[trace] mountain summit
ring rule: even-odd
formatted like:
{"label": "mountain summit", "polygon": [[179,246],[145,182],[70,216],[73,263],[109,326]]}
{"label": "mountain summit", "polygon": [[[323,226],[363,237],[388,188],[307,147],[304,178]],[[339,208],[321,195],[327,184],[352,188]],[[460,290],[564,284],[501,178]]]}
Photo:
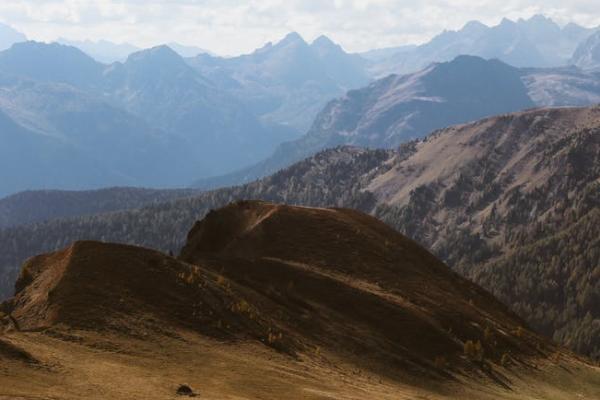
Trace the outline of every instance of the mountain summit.
{"label": "mountain summit", "polygon": [[431,63],[449,61],[460,55],[473,55],[488,59],[495,58],[516,67],[552,67],[565,66],[578,46],[597,30],[585,28],[573,23],[561,28],[556,22],[542,15],[536,15],[528,19],[520,19],[516,22],[504,17],[497,26],[488,26],[476,21],[469,22],[462,29],[455,31],[445,31],[426,43],[409,50],[400,50],[396,53],[371,65],[371,72],[376,76],[382,77],[390,73],[410,73],[424,68]]}
{"label": "mountain summit", "polygon": [[44,82],[58,82],[65,83],[82,88],[88,88],[100,86],[104,66],[93,59],[75,47],[54,43],[50,44],[32,41],[13,44],[11,48],[0,53],[0,72]]}

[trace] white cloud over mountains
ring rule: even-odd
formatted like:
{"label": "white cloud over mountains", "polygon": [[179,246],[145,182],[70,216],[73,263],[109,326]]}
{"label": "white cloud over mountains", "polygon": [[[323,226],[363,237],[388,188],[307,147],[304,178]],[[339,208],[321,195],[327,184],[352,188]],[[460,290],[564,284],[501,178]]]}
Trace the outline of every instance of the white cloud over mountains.
{"label": "white cloud over mountains", "polygon": [[268,41],[275,41],[290,31],[297,31],[309,40],[324,33],[342,44],[347,50],[358,51],[372,48],[424,42],[444,29],[460,29],[467,21],[476,19],[488,24],[496,24],[504,17],[515,19],[542,13],[560,23],[576,22],[585,26],[600,26],[600,12],[594,1],[583,0],[420,0],[198,0],[11,0],[0,2],[0,20],[24,32],[32,39],[50,41],[62,36],[72,39],[105,39],[117,42],[130,42],[143,47],[173,41],[206,48],[221,54],[236,54],[250,51]]}

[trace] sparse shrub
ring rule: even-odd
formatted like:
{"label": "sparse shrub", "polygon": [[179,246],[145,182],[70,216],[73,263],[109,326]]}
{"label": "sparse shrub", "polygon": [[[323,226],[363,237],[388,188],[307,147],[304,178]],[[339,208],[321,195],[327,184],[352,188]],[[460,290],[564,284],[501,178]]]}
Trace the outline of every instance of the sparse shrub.
{"label": "sparse shrub", "polygon": [[519,338],[523,338],[524,336],[525,331],[524,330],[520,325],[519,327],[513,331],[513,333],[514,335]]}
{"label": "sparse shrub", "polygon": [[437,369],[444,369],[446,368],[448,364],[447,359],[443,356],[437,356],[435,359],[434,364]]}
{"label": "sparse shrub", "polygon": [[294,286],[295,286],[293,281],[290,281],[287,286],[287,292],[292,292],[294,290]]}
{"label": "sparse shrub", "polygon": [[268,333],[267,340],[268,343],[271,344],[275,343],[282,340],[283,336],[283,334],[282,332],[276,333],[270,330]]}
{"label": "sparse shrub", "polygon": [[489,326],[485,328],[484,333],[484,340],[486,343],[491,342],[493,338],[493,334],[491,329]]}
{"label": "sparse shrub", "polygon": [[494,334],[494,331],[489,326],[484,330],[483,339],[484,337],[484,342],[488,347],[489,348],[494,348],[497,344],[496,338]]}
{"label": "sparse shrub", "polygon": [[467,357],[471,358],[474,353],[474,343],[470,340],[469,340],[465,342],[463,346],[463,352]]}
{"label": "sparse shrub", "polygon": [[483,347],[480,341],[474,342],[469,340],[464,343],[463,351],[465,355],[470,359],[476,361],[483,361],[483,352],[484,354]]}
{"label": "sparse shrub", "polygon": [[224,288],[228,288],[228,283],[227,279],[223,276],[221,275],[217,275],[216,280],[216,284],[221,287]]}

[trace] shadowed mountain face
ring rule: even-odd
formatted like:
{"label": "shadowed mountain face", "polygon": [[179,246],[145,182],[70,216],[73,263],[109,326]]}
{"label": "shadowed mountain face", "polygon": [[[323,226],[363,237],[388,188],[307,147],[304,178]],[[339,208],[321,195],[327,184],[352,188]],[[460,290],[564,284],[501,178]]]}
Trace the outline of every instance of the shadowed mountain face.
{"label": "shadowed mountain face", "polygon": [[[187,346],[189,352],[222,350],[212,361],[212,374],[203,373],[203,395],[247,394],[255,389],[249,384],[226,389],[214,382],[240,350],[256,361],[237,371],[252,381],[268,360],[289,371],[288,384],[279,389],[270,380],[262,385],[263,399],[297,391],[294,374],[301,365],[305,375],[325,375],[330,371],[360,371],[372,382],[365,390],[372,394],[402,386],[404,393],[429,393],[439,398],[526,398],[532,393],[552,392],[562,399],[568,390],[548,379],[563,368],[577,367],[581,373],[567,385],[578,384],[581,392],[593,394],[599,390],[594,368],[525,328],[522,322],[484,290],[458,276],[420,246],[375,219],[355,211],[340,209],[314,209],[259,202],[240,202],[212,212],[194,226],[179,260],[144,248],[94,242],[78,242],[61,251],[32,258],[22,268],[15,297],[1,306],[5,313],[0,326],[12,327],[12,333],[0,334],[2,349],[11,349],[12,358],[0,356],[0,365],[11,367],[11,376],[0,375],[0,380],[12,395],[44,395],[58,373],[63,381],[57,398],[78,395],[82,383],[73,367],[83,362],[78,348],[96,345],[99,358],[126,351],[127,358],[111,362],[114,366],[97,389],[113,398],[124,398],[129,389],[113,386],[111,376],[143,373],[147,357],[175,357],[164,361],[160,372],[165,378],[176,371],[178,342]],[[27,391],[9,383],[41,364],[48,365]],[[329,398],[349,398],[345,393],[364,379],[359,376],[353,385],[345,380],[334,385]],[[169,378],[151,379],[150,386],[168,385]],[[471,395],[487,385],[492,393],[481,397]],[[528,385],[513,382],[514,376],[531,379]],[[135,363],[143,371],[129,372],[129,363]],[[319,388],[318,380],[313,378],[307,388]],[[99,344],[110,339],[113,347],[105,349]],[[50,349],[47,338],[61,342]],[[529,366],[533,361],[539,366],[535,374]],[[180,379],[192,377],[188,371]]]}
{"label": "shadowed mountain face", "polygon": [[393,73],[410,73],[421,69],[433,62],[449,61],[462,54],[477,56],[488,59],[496,58],[516,67],[557,67],[567,65],[577,47],[596,31],[571,23],[562,28],[550,19],[539,14],[527,20],[512,21],[504,18],[499,25],[489,27],[477,21],[470,22],[458,31],[446,31],[434,38],[429,42],[411,49],[398,49],[397,53],[371,63],[371,73],[380,77]]}
{"label": "shadowed mountain face", "polygon": [[479,283],[499,297],[537,330],[582,353],[598,357],[597,268],[600,263],[596,249],[599,222],[598,217],[598,132],[600,121],[599,108],[579,109],[567,108],[516,113],[443,130],[425,139],[408,143],[395,150],[367,150],[347,147],[324,151],[262,180],[243,186],[218,190],[193,197],[141,209],[91,217],[58,220],[0,231],[0,244],[5,250],[0,256],[4,293],[8,298],[20,264],[28,257],[62,247],[73,241],[84,239],[104,240],[141,245],[167,251],[183,246],[191,220],[201,218],[210,210],[239,199],[257,199],[315,206],[339,206],[355,208],[373,214],[424,245],[458,271]]}
{"label": "shadowed mountain face", "polygon": [[377,82],[367,88],[348,93],[346,97],[331,103],[322,112],[308,134],[306,140],[324,142],[324,147],[340,143],[373,147],[394,147],[410,139],[422,136],[436,129],[446,126],[477,119],[486,116],[518,110],[534,106],[516,70],[498,61],[487,61],[474,57],[462,56],[449,63],[437,64],[417,74],[400,77],[393,76]]}

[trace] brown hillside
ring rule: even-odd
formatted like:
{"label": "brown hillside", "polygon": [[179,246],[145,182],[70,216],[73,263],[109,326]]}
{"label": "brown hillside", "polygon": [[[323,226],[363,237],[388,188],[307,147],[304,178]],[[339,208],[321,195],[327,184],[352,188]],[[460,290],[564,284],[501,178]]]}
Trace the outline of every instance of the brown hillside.
{"label": "brown hillside", "polygon": [[380,218],[425,246],[459,272],[485,287],[531,324],[536,330],[596,359],[600,357],[600,317],[598,305],[600,289],[600,253],[597,249],[600,201],[600,107],[536,110],[490,118],[471,124],[445,129],[414,145],[412,154],[399,156],[389,163],[389,169],[371,181],[365,189],[376,196],[380,205],[376,213]]}
{"label": "brown hillside", "polygon": [[[523,322],[483,290],[461,278],[421,247],[373,218],[354,211],[283,206],[261,202],[239,202],[212,212],[194,227],[179,260],[143,248],[94,242],[78,242],[62,251],[30,259],[22,268],[15,297],[3,305],[5,333],[0,339],[0,395],[76,398],[86,392],[80,385],[97,387],[93,398],[125,398],[133,393],[130,385],[118,386],[125,376],[142,386],[137,393],[149,398],[165,398],[178,379],[204,389],[206,398],[280,398],[287,393],[292,398],[407,398],[421,394],[437,398],[521,398],[550,392],[563,399],[568,394],[551,382],[550,376],[559,377],[564,386],[578,385],[584,394],[600,394],[600,377],[597,370],[527,330]],[[29,390],[22,387],[23,374],[35,374],[39,380]],[[560,368],[581,370],[577,378],[566,376]],[[87,361],[91,354],[102,361],[94,365]],[[59,375],[64,384],[54,386]],[[101,369],[112,364],[116,369]],[[141,376],[156,376],[148,381]]]}

